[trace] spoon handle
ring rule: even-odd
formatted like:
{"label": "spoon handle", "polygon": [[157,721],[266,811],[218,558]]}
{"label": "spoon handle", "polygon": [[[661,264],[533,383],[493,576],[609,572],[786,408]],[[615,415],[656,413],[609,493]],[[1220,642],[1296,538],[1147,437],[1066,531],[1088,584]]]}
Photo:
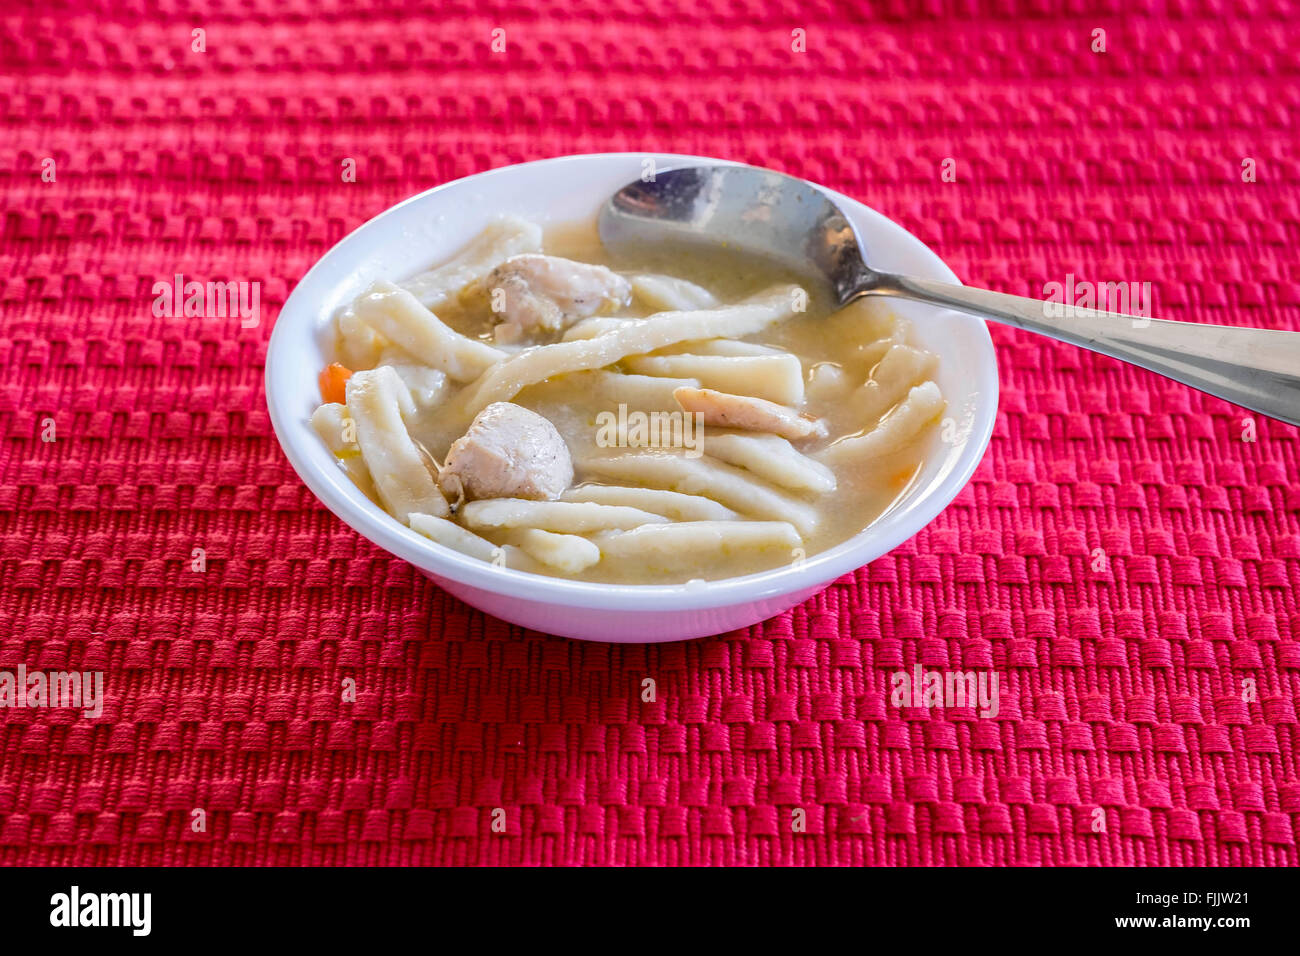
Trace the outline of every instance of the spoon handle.
{"label": "spoon handle", "polygon": [[877,273],[865,293],[903,298],[951,308],[1024,329],[1134,364],[1238,405],[1293,425],[1300,425],[1300,332],[1269,330],[1152,319],[1071,306],[915,277]]}

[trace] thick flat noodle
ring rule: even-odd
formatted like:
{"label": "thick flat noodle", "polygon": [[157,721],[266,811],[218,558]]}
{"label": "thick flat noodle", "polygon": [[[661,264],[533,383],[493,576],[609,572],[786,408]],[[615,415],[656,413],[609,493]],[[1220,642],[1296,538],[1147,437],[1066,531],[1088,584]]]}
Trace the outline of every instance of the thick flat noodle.
{"label": "thick flat noodle", "polygon": [[354,435],[350,438],[348,432],[355,432],[355,426],[348,417],[346,406],[338,403],[326,403],[317,408],[311,418],[311,424],[328,448],[342,464],[349,477],[365,495],[377,503],[381,503]]}
{"label": "thick flat noodle", "polygon": [[863,467],[874,459],[898,450],[917,438],[923,429],[943,413],[946,403],[937,385],[930,380],[911,389],[905,399],[872,430],[862,435],[843,438],[833,443],[814,457],[832,466],[853,463]]}
{"label": "thick flat noodle", "polygon": [[499,546],[467,530],[450,520],[421,513],[412,513],[409,524],[412,529],[439,544],[483,561],[518,570],[541,573],[538,562],[520,548],[508,544]]}
{"label": "thick flat noodle", "polygon": [[906,345],[894,344],[889,348],[873,371],[871,379],[858,388],[850,400],[854,408],[861,413],[863,422],[868,425],[877,422],[881,416],[905,397],[912,386],[929,379],[937,365],[937,356]]}
{"label": "thick flat noodle", "polygon": [[412,294],[419,303],[435,312],[456,296],[468,285],[484,277],[503,260],[515,255],[541,252],[543,238],[540,226],[515,217],[508,217],[490,224],[468,246],[446,263],[419,274],[401,283],[401,287]]}
{"label": "thick flat noodle", "polygon": [[354,459],[360,456],[360,450],[354,441],[349,441],[344,435],[348,420],[346,406],[338,403],[326,403],[318,407],[310,419],[313,428],[329,449],[336,457],[342,460]]}
{"label": "thick flat noodle", "polygon": [[805,391],[806,400],[820,404],[841,403],[853,388],[854,383],[842,366],[829,362],[815,364],[811,369]]}
{"label": "thick flat noodle", "polygon": [[786,439],[773,434],[721,432],[708,430],[703,437],[702,446],[709,455],[731,464],[741,467],[773,483],[795,491],[822,494],[836,490],[836,477],[829,467],[797,451]]}
{"label": "thick flat noodle", "polygon": [[429,409],[434,407],[445,398],[449,386],[447,375],[443,372],[422,364],[418,360],[394,346],[390,346],[381,351],[377,365],[391,367],[407,387],[414,405],[418,409]]}
{"label": "thick flat noodle", "polygon": [[337,320],[339,353],[344,365],[353,369],[369,368],[377,364],[380,355],[389,343],[371,327],[357,317],[354,300],[338,316]]}
{"label": "thick flat noodle", "polygon": [[560,534],[534,528],[514,532],[514,539],[522,550],[541,563],[566,573],[578,573],[601,560],[600,548],[585,538],[570,534]]}
{"label": "thick flat noodle", "polygon": [[605,367],[632,355],[643,354],[689,338],[742,336],[750,334],[793,314],[799,287],[780,284],[738,304],[705,311],[663,313],[633,322],[588,340],[558,343],[529,349],[496,364],[463,391],[453,404],[462,417],[471,417],[492,402],[507,401],[525,387],[560,374]]}
{"label": "thick flat noodle", "polygon": [[375,329],[387,340],[425,364],[444,373],[456,381],[472,381],[494,364],[506,358],[507,353],[457,332],[446,325],[418,302],[412,294],[380,279],[353,304],[356,319]]}
{"label": "thick flat noodle", "polygon": [[681,521],[720,520],[735,520],[741,518],[738,513],[710,498],[662,489],[609,485],[586,484],[568,490],[561,495],[562,501],[585,501],[609,505],[628,506]]}
{"label": "thick flat noodle", "polygon": [[571,534],[610,529],[627,529],[650,523],[662,523],[668,520],[664,516],[629,507],[613,506],[584,502],[543,501],[503,498],[469,502],[461,507],[459,517],[469,528],[477,530],[494,529],[533,528]]}
{"label": "thick flat noodle", "polygon": [[422,513],[412,513],[409,522],[412,529],[438,543],[483,561],[491,562],[498,554],[499,546],[467,530],[451,520]]}
{"label": "thick flat noodle", "polygon": [[401,401],[410,402],[409,391],[391,368],[382,367],[374,370],[355,372],[348,381],[346,392],[348,414],[356,424],[357,441],[379,497],[388,511],[405,524],[411,512],[421,512],[443,517],[450,511],[422,455],[410,437],[402,418]]}
{"label": "thick flat noodle", "polygon": [[860,344],[846,356],[844,361],[845,367],[853,369],[855,373],[865,378],[894,346],[907,344],[911,324],[901,319],[893,319],[890,332],[882,337]]}
{"label": "thick flat noodle", "polygon": [[723,339],[710,339],[699,341],[690,341],[658,351],[655,355],[674,355],[685,354],[719,356],[767,356],[785,354],[781,349],[741,340]]}
{"label": "thick flat noodle", "polygon": [[562,341],[569,341],[588,340],[605,333],[622,327],[627,324],[636,320],[612,316],[594,316],[578,322],[565,331],[562,337]]}
{"label": "thick flat noodle", "polygon": [[637,374],[658,375],[699,380],[703,388],[749,396],[784,405],[797,406],[803,402],[804,392],[802,365],[797,357],[789,353],[779,352],[768,355],[693,355],[687,354],[629,357],[624,363],[628,370]]}
{"label": "thick flat noodle", "polygon": [[792,553],[802,545],[802,538],[792,525],[783,521],[692,521],[642,527],[627,531],[607,531],[593,535],[591,539],[605,560],[680,560],[680,555],[690,555],[693,560],[709,555],[725,557],[735,554],[771,549]]}
{"label": "thick flat noodle", "polygon": [[892,305],[885,298],[868,296],[856,300],[819,321],[818,327],[826,342],[844,343],[842,348],[837,348],[835,358],[859,381],[865,378],[872,365],[876,363],[890,344],[905,341],[909,323],[897,316]]}
{"label": "thick flat noodle", "polygon": [[698,382],[693,379],[669,378],[604,371],[591,373],[596,379],[596,386],[604,409],[616,411],[619,404],[625,404],[630,411],[637,410],[645,412],[660,411],[676,411],[679,407],[674,395],[675,389],[683,387],[698,387]]}
{"label": "thick flat noodle", "polygon": [[642,274],[629,277],[634,297],[650,308],[659,311],[685,311],[716,308],[719,303],[715,296],[705,288],[680,278],[656,274]]}
{"label": "thick flat noodle", "polygon": [[802,534],[810,534],[818,524],[818,512],[809,504],[800,500],[741,469],[705,455],[698,458],[688,458],[681,454],[659,451],[642,451],[584,457],[574,463],[580,473],[597,475],[711,498],[741,513],[769,519],[790,521]]}

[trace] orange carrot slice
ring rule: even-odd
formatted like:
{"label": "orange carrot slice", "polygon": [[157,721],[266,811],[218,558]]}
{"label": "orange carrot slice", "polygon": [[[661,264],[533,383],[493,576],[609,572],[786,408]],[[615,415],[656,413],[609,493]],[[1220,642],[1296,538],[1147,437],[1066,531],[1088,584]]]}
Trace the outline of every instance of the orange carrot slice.
{"label": "orange carrot slice", "polygon": [[323,402],[345,404],[346,384],[353,372],[339,363],[332,363],[321,372],[318,380]]}

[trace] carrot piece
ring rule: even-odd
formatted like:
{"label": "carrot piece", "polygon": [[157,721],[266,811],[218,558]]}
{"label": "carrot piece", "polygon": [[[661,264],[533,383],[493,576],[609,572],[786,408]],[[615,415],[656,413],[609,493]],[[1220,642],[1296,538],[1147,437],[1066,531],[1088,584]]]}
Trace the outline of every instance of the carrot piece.
{"label": "carrot piece", "polygon": [[339,363],[330,363],[319,375],[319,387],[324,402],[344,404],[346,400],[346,384],[353,372]]}

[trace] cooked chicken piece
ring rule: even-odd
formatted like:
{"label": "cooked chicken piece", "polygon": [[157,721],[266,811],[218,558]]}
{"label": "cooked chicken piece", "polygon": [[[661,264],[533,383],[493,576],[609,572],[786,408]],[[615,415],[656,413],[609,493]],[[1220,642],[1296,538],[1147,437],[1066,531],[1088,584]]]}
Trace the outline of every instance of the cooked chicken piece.
{"label": "cooked chicken piece", "polygon": [[673,396],[685,412],[703,414],[705,424],[775,434],[788,439],[796,439],[825,434],[825,426],[821,421],[803,414],[792,408],[759,398],[732,394],[711,389],[683,386],[674,390]]}
{"label": "cooked chicken piece", "polygon": [[439,480],[440,486],[452,501],[494,498],[555,499],[572,483],[574,472],[569,449],[552,423],[534,412],[512,403],[498,402],[489,405],[476,416],[466,434],[451,444]]}
{"label": "cooked chicken piece", "polygon": [[539,254],[521,254],[506,259],[483,280],[483,289],[490,298],[494,316],[500,323],[496,330],[497,341],[507,343],[517,341],[527,334],[561,331],[576,320],[594,315],[607,307],[623,307],[631,300],[631,286],[627,280],[605,267]]}

